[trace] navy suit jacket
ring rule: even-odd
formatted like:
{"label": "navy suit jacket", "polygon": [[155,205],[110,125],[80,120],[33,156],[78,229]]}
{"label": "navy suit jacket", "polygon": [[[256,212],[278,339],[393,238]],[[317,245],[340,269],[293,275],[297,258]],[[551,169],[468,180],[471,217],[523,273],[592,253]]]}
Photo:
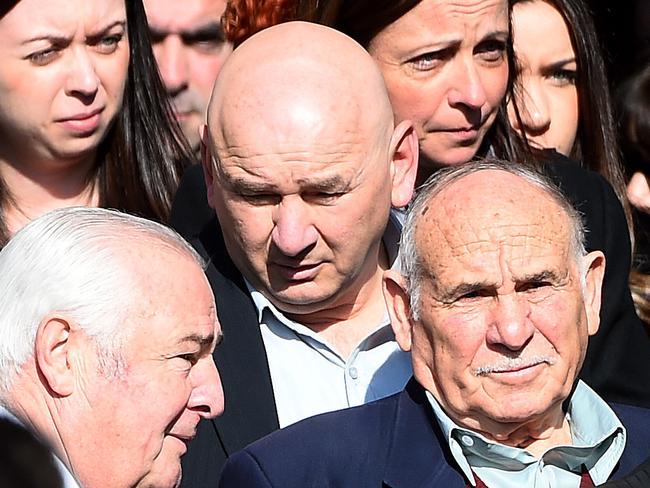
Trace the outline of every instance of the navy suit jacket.
{"label": "navy suit jacket", "polygon": [[[267,436],[229,458],[222,473],[220,488],[261,487],[293,488],[344,487],[357,488],[372,487],[411,488],[428,487],[461,488],[466,486],[466,480],[451,455],[422,387],[413,378],[402,393],[366,405],[310,418]],[[650,410],[616,405],[614,409],[627,430],[628,438],[625,450],[613,475],[614,479],[624,476],[650,455]]]}

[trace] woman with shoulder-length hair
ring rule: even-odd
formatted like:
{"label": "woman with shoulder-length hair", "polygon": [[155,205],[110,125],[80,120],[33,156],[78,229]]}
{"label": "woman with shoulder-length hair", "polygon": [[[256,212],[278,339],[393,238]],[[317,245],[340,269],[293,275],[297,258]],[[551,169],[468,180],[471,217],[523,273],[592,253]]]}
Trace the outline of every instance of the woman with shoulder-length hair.
{"label": "woman with shoulder-length hair", "polygon": [[0,245],[30,220],[54,208],[75,205],[111,207],[160,221],[168,220],[172,197],[184,167],[191,160],[183,138],[172,117],[151,49],[145,13],[141,0],[19,0],[10,2],[0,9]]}

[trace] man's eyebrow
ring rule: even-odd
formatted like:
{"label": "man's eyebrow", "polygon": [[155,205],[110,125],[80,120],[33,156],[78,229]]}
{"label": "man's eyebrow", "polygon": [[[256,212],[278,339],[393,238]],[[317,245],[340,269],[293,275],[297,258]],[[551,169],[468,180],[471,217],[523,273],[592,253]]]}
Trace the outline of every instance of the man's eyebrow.
{"label": "man's eyebrow", "polygon": [[348,183],[339,175],[334,175],[326,177],[320,179],[316,178],[308,179],[297,179],[296,182],[300,185],[311,189],[330,190],[334,189],[339,190],[347,187]]}
{"label": "man's eyebrow", "polygon": [[216,40],[225,41],[225,34],[221,25],[219,22],[210,22],[191,29],[184,30],[180,32],[181,38],[186,42],[191,42],[193,41],[211,39]]}
{"label": "man's eyebrow", "polygon": [[[195,334],[188,334],[188,335],[181,337],[178,341],[179,344],[187,343],[187,342],[199,344],[202,348],[211,346],[214,342],[215,338],[214,334],[205,335]],[[220,340],[218,336],[216,340]]]}
{"label": "man's eyebrow", "polygon": [[467,294],[473,293],[481,290],[485,290],[495,288],[494,284],[486,282],[474,282],[472,283],[461,283],[455,286],[440,291],[439,294],[438,299],[443,302],[448,302]]}
{"label": "man's eyebrow", "polygon": [[255,181],[239,177],[231,177],[225,176],[224,181],[225,184],[229,189],[237,191],[263,192],[272,190],[272,187],[267,183],[263,181]]}
{"label": "man's eyebrow", "polygon": [[537,283],[546,281],[555,282],[559,281],[562,277],[556,271],[550,270],[544,270],[539,272],[525,275],[521,277],[516,279],[517,282],[530,283]]}

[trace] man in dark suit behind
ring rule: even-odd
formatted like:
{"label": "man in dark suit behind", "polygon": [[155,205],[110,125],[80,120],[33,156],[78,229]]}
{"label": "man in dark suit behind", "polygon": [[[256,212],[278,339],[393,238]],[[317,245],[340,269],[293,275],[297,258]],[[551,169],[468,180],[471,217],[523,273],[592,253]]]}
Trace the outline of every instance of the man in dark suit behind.
{"label": "man in dark suit behind", "polygon": [[226,456],[278,428],[319,413],[358,405],[401,391],[412,374],[410,359],[395,341],[381,287],[383,271],[395,263],[401,226],[396,208],[405,206],[411,199],[417,168],[417,137],[409,121],[394,125],[392,111],[381,74],[369,54],[351,39],[334,30],[314,24],[294,23],[274,26],[248,39],[232,53],[219,75],[208,110],[208,127],[203,130],[203,163],[210,204],[215,209],[221,229],[214,223],[192,244],[212,262],[207,272],[219,304],[221,322],[225,324],[223,348],[215,355],[227,400],[225,415],[218,423],[203,422],[183,461],[183,486],[214,487]]}
{"label": "man in dark suit behind", "polygon": [[359,407],[312,418],[271,435],[229,458],[224,469],[220,487],[370,487],[469,486],[506,488],[528,486],[579,487],[594,486],[625,475],[650,454],[650,411],[640,408],[608,405],[577,376],[585,356],[589,336],[598,331],[601,288],[605,264],[601,251],[584,251],[584,228],[579,215],[555,187],[538,174],[515,164],[495,161],[473,163],[439,172],[419,192],[404,226],[400,253],[401,271],[389,270],[384,273],[384,291],[396,337],[402,349],[412,352],[414,378],[402,393]]}

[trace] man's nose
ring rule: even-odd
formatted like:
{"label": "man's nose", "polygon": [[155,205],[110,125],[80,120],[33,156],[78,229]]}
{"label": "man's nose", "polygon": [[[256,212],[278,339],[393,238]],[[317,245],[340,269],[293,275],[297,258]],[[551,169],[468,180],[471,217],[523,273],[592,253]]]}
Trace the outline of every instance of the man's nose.
{"label": "man's nose", "polygon": [[221,380],[212,356],[212,354],[199,360],[192,370],[192,391],[188,403],[188,408],[197,412],[205,418],[213,418],[223,413],[224,407],[224,395]]}
{"label": "man's nose", "polygon": [[184,89],[188,87],[188,74],[187,61],[185,57],[185,49],[181,38],[176,35],[169,35],[157,45],[154,51],[156,59],[162,79],[169,94],[173,96]]}
{"label": "man's nose", "polygon": [[529,317],[530,308],[526,300],[519,296],[515,292],[505,295],[498,295],[492,305],[486,338],[489,345],[500,345],[512,351],[518,351],[524,348],[534,334],[535,328]]}
{"label": "man's nose", "polygon": [[318,233],[311,220],[310,215],[310,210],[307,203],[302,200],[298,195],[294,198],[286,198],[281,201],[274,210],[274,228],[272,232],[272,242],[283,255],[291,257],[297,256],[317,242],[318,237]]}

